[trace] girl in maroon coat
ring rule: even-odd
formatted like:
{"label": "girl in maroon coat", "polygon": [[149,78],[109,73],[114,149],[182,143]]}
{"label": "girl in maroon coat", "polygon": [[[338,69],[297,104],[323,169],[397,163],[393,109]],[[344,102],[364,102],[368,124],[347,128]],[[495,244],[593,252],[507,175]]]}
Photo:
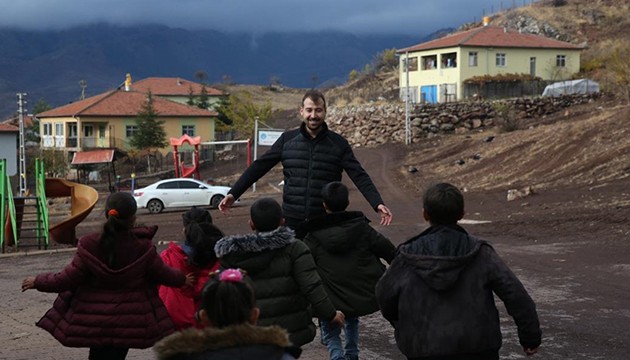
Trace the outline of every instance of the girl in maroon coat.
{"label": "girl in maroon coat", "polygon": [[180,270],[187,274],[194,273],[197,283],[191,287],[175,288],[164,286],[159,286],[159,294],[177,330],[191,327],[204,328],[193,317],[200,304],[201,292],[210,275],[220,267],[214,249],[215,243],[225,235],[212,222],[212,218],[207,210],[194,207],[183,214],[185,241],[181,246],[173,242],[160,255],[166,265]]}
{"label": "girl in maroon coat", "polygon": [[163,337],[173,332],[174,326],[158,294],[157,285],[161,284],[176,287],[194,283],[194,277],[170,268],[163,263],[151,241],[158,227],[134,227],[137,204],[129,193],[114,193],[108,198],[105,211],[107,220],[102,232],[86,235],[79,240],[76,253],[70,264],[58,273],[45,273],[23,279],[22,290],[35,289],[44,292],[55,292],[60,293],[52,307],[36,325],[49,332],[65,347],[90,347],[89,359],[125,359],[129,348],[147,348]]}

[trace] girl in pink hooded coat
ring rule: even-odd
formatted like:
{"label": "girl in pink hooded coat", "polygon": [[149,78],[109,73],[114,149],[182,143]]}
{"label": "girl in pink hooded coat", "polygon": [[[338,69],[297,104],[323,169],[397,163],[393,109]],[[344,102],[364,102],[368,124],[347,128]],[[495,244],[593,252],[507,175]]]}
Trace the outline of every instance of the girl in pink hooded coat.
{"label": "girl in pink hooded coat", "polygon": [[194,274],[197,281],[192,287],[175,288],[161,286],[159,290],[160,297],[165,304],[170,316],[178,330],[190,327],[204,328],[194,319],[194,314],[199,308],[202,289],[209,277],[220,267],[214,251],[214,244],[225,235],[213,224],[209,212],[203,209],[193,207],[183,215],[185,242],[180,246],[173,242],[160,255],[165,264],[182,271],[187,274]]}

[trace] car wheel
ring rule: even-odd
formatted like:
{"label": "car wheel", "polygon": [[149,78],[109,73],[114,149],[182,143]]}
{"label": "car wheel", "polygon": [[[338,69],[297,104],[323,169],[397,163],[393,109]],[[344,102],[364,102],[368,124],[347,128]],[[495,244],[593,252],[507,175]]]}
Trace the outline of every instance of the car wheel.
{"label": "car wheel", "polygon": [[213,208],[218,208],[218,207],[220,203],[225,197],[226,196],[220,195],[216,195],[211,198],[210,205]]}
{"label": "car wheel", "polygon": [[157,199],[153,199],[148,202],[147,207],[147,208],[150,213],[156,214],[162,212],[162,211],[164,207],[163,203],[159,200]]}

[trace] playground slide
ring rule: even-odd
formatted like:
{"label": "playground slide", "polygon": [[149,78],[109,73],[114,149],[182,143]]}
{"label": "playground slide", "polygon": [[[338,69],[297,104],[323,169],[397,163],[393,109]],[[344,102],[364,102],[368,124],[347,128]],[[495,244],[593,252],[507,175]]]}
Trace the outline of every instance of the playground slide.
{"label": "playground slide", "polygon": [[62,197],[71,197],[71,216],[59,223],[53,225],[51,224],[49,228],[49,234],[52,240],[62,244],[76,244],[77,241],[75,232],[76,226],[86,218],[95,206],[98,200],[98,192],[93,188],[89,186],[61,179],[53,178],[45,178],[45,189],[47,198]]}
{"label": "playground slide", "polygon": [[182,165],[182,170],[181,177],[187,178],[188,177],[194,177],[198,179],[199,181],[199,171],[197,167],[193,164],[193,166],[189,167]]}

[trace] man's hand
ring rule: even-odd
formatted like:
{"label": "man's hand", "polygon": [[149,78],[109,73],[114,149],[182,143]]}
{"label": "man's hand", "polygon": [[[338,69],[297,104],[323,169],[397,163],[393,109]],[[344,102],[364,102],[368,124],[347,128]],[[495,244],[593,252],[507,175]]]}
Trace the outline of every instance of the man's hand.
{"label": "man's hand", "polygon": [[378,205],[377,209],[381,217],[381,221],[380,224],[383,225],[387,226],[391,224],[393,216],[392,212],[383,204],[379,204],[381,205]]}
{"label": "man's hand", "polygon": [[229,210],[235,201],[235,197],[231,194],[229,194],[219,203],[218,208],[223,214],[228,214]]}

